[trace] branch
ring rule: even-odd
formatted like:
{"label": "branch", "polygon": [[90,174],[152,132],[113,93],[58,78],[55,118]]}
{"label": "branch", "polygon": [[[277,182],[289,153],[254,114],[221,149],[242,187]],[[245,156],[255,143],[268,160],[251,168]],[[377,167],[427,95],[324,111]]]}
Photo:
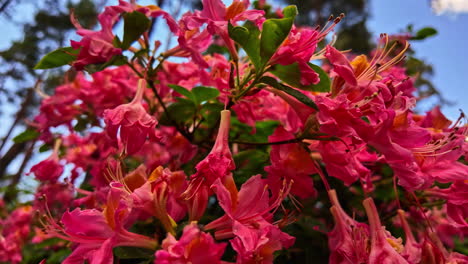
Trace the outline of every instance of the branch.
{"label": "branch", "polygon": [[304,139],[300,138],[297,138],[293,139],[280,141],[268,142],[247,142],[234,140],[230,140],[231,143],[243,144],[248,145],[279,145],[284,144],[297,143],[302,141]]}

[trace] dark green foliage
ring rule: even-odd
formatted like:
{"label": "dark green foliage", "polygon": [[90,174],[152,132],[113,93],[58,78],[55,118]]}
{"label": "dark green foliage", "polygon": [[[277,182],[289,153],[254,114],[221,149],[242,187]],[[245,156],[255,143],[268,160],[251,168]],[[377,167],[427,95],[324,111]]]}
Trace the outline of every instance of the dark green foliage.
{"label": "dark green foliage", "polygon": [[260,82],[267,84],[279,90],[283,91],[292,96],[307,106],[311,107],[317,110],[318,110],[318,108],[316,104],[308,97],[295,89],[278,82],[277,80],[273,78],[268,76],[265,76],[260,79]]}
{"label": "dark green foliage", "polygon": [[300,82],[301,74],[297,62],[286,66],[280,64],[274,65],[270,71],[284,82],[296,88],[303,90],[319,92],[326,92],[330,91],[331,83],[330,79],[325,71],[320,67],[311,63],[308,64],[315,72],[319,74],[320,82],[316,84],[306,85],[302,85]]}
{"label": "dark green foliage", "polygon": [[127,13],[123,15],[124,23],[124,35],[122,43],[120,47],[123,49],[128,49],[134,41],[138,40],[143,33],[149,29],[151,21],[143,14],[137,11],[131,13]]}

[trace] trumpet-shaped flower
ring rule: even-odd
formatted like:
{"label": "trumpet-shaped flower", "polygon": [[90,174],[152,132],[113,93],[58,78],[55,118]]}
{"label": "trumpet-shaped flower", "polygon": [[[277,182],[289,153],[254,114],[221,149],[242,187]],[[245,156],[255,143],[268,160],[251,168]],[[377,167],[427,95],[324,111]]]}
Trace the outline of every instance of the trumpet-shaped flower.
{"label": "trumpet-shaped flower", "polygon": [[345,15],[342,15],[335,19],[331,18],[332,22],[331,26],[326,27],[320,31],[314,29],[293,27],[287,38],[278,49],[269,62],[273,65],[275,64],[288,65],[298,63],[299,70],[301,74],[300,83],[304,85],[316,84],[320,81],[319,76],[308,64],[315,52],[318,44],[320,42],[330,33]]}
{"label": "trumpet-shaped flower", "polygon": [[328,243],[331,253],[330,251],[329,263],[333,264],[356,263],[365,263],[369,255],[367,246],[369,241],[369,228],[366,224],[357,222],[347,214],[342,208],[340,204],[335,190],[331,190],[328,192],[332,207],[330,208],[335,224],[333,230],[328,233]]}
{"label": "trumpet-shaped flower", "polygon": [[50,214],[46,216],[48,222],[45,227],[48,234],[76,243],[76,246],[71,254],[62,262],[67,264],[76,263],[82,263],[86,260],[93,264],[113,263],[113,257],[112,248],[120,246],[141,247],[151,249],[155,249],[157,242],[148,237],[127,231],[125,227],[129,219],[132,208],[132,201],[124,189],[122,184],[114,182],[110,184],[111,188],[109,192],[105,209],[101,211],[94,209],[90,209],[82,210],[78,208],[72,211],[65,212],[61,220],[62,225],[57,224]]}
{"label": "trumpet-shaped flower", "polygon": [[191,200],[192,208],[190,212],[192,220],[198,220],[203,213],[206,207],[208,196],[210,186],[219,179],[233,193],[237,192],[232,177],[231,171],[235,169],[235,164],[228,144],[228,140],[230,123],[230,110],[223,110],[221,113],[221,118],[219,130],[216,139],[215,143],[212,149],[205,159],[198,163],[195,168],[196,168],[197,172],[191,176],[191,180],[187,189],[183,195],[186,199]]}
{"label": "trumpet-shaped flower", "polygon": [[274,200],[270,202],[270,199],[265,180],[261,179],[261,175],[252,176],[252,177],[243,184],[237,196],[233,196],[231,192],[223,185],[218,178],[211,187],[217,195],[220,206],[224,209],[225,215],[211,222],[204,227],[208,230],[215,229],[215,238],[220,239],[229,238],[234,236],[233,228],[235,221],[251,228],[260,229],[271,225],[272,216],[271,212],[278,207],[286,195],[288,195],[291,187],[290,184],[282,189]]}
{"label": "trumpet-shaped flower", "polygon": [[141,102],[142,101],[145,88],[145,82],[141,79],[138,84],[136,95],[130,103],[121,105],[111,110],[105,110],[104,114],[104,118],[107,126],[106,130],[111,139],[117,142],[117,133],[120,128],[120,139],[124,146],[126,153],[133,154],[140,150],[140,149],[145,142],[148,136],[152,133],[154,134],[154,128],[157,123],[156,119],[147,113]]}
{"label": "trumpet-shaped flower", "polygon": [[44,182],[48,181],[53,183],[57,181],[62,174],[64,170],[63,166],[59,162],[59,158],[58,153],[61,140],[57,140],[52,154],[46,159],[35,165],[31,168],[30,173],[33,173],[37,179]]}
{"label": "trumpet-shaped flower", "polygon": [[[289,144],[273,145],[270,153],[270,157],[272,165],[264,168],[268,173],[267,181],[273,193],[276,194],[282,189],[283,178],[287,181],[293,181],[291,189],[291,193],[302,198],[314,197],[316,194],[316,190],[314,189],[313,182],[311,175],[317,173],[309,153],[297,143],[293,143]],[[273,134],[269,137],[269,141],[271,142],[294,139],[294,135],[285,131],[282,127],[278,127]]]}
{"label": "trumpet-shaped flower", "polygon": [[185,263],[202,264],[212,263],[217,264],[221,263],[221,258],[224,252],[227,243],[216,243],[210,234],[205,233],[199,230],[198,226],[194,222],[184,227],[183,233],[178,242],[172,234],[168,234],[162,243],[162,249],[157,251],[155,254],[156,258],[153,264],[181,264]]}
{"label": "trumpet-shaped flower", "polygon": [[236,221],[235,220],[233,227],[233,233],[237,236],[230,241],[233,248],[238,253],[236,263],[239,264],[269,264],[273,263],[273,253],[278,250],[291,247],[295,243],[295,238],[281,231],[277,226],[271,225],[257,230],[248,227]]}
{"label": "trumpet-shaped flower", "polygon": [[401,252],[403,249],[399,241],[388,235],[384,228],[381,224],[377,209],[372,199],[373,198],[368,198],[363,201],[363,204],[369,221],[370,227],[371,245],[368,262],[371,263],[396,264],[405,264],[409,263],[406,259],[401,256],[397,250]]}
{"label": "trumpet-shaped flower", "polygon": [[234,0],[230,6],[227,8],[221,0],[203,0],[203,10],[185,18],[185,24],[189,30],[198,28],[205,23],[208,25],[207,28],[209,33],[213,35],[218,34],[224,42],[229,51],[233,57],[237,58],[237,52],[233,40],[229,38],[228,29],[228,22],[235,25],[237,21],[249,20],[253,21],[257,24],[260,24],[263,20],[264,10],[247,10],[250,3],[247,1]]}

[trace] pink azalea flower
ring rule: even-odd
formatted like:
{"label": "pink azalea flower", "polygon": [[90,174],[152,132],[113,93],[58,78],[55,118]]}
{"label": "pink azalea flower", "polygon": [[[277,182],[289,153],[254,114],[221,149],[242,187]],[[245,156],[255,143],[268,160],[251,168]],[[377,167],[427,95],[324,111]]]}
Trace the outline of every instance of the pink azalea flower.
{"label": "pink azalea flower", "polygon": [[367,261],[369,252],[367,247],[369,240],[369,228],[366,224],[357,222],[352,218],[343,210],[340,204],[335,190],[331,190],[328,192],[332,207],[330,208],[335,224],[333,230],[328,233],[328,243],[330,251],[329,263],[333,264],[356,263],[366,263]]}
{"label": "pink azalea flower", "polygon": [[177,33],[179,29],[177,24],[170,14],[164,11],[159,7],[155,5],[142,6],[137,4],[133,1],[128,2],[123,0],[119,0],[119,5],[115,6],[111,6],[107,7],[109,9],[109,13],[114,13],[118,14],[126,12],[130,12],[137,11],[144,14],[148,17],[155,18],[161,16],[165,19],[167,24],[172,33]]}
{"label": "pink azalea flower", "polygon": [[[310,107],[304,105],[304,104],[288,94],[284,92],[277,89],[274,89],[267,87],[265,89],[270,92],[282,98],[285,102],[289,104],[289,110],[287,114],[287,117],[293,120],[288,122],[292,123],[290,131],[294,134],[304,128],[305,125],[309,119],[316,111],[316,110]],[[306,96],[310,96],[309,92]]]}
{"label": "pink azalea flower", "polygon": [[322,141],[318,143],[316,148],[319,152],[325,165],[328,175],[335,177],[341,180],[348,186],[357,181],[360,180],[366,191],[372,191],[371,172],[362,163],[361,157],[366,155],[370,158],[370,161],[375,161],[376,157],[366,152],[364,143],[351,145],[352,140],[347,139],[343,141]]}
{"label": "pink azalea flower", "polygon": [[33,210],[32,206],[20,206],[8,215],[6,219],[0,219],[0,262],[16,264],[22,262],[22,252],[23,246],[28,240],[30,233],[31,222],[33,215]]}
{"label": "pink azalea flower", "polygon": [[273,253],[278,250],[291,247],[295,243],[295,238],[281,231],[277,226],[271,225],[265,227],[258,230],[250,228],[236,221],[235,220],[233,227],[233,233],[237,236],[230,241],[233,248],[238,253],[236,263],[241,264],[269,264],[273,263]]}
{"label": "pink azalea flower", "polygon": [[282,44],[270,60],[270,65],[278,64],[285,65],[289,65],[293,63],[298,63],[299,69],[301,74],[300,83],[303,85],[307,85],[316,84],[320,81],[319,76],[307,63],[312,59],[317,47],[317,44],[323,40],[334,28],[339,23],[343,16],[340,17],[336,18],[330,26],[320,31],[307,28],[299,28],[293,27],[286,40]]}
{"label": "pink azalea flower", "polygon": [[62,262],[67,264],[74,263],[82,263],[86,260],[92,263],[113,263],[113,257],[112,248],[120,246],[141,247],[150,249],[154,249],[158,245],[156,241],[148,237],[127,231],[125,227],[128,221],[132,207],[132,201],[120,183],[111,183],[111,187],[104,212],[94,209],[82,210],[78,208],[72,211],[65,212],[61,220],[62,226],[57,224],[49,214],[47,217],[49,224],[45,226],[47,233],[52,235],[75,243],[75,247],[72,253]]}
{"label": "pink azalea flower", "polygon": [[155,169],[148,178],[143,170],[147,168],[140,166],[140,173],[137,170],[125,176],[124,181],[124,185],[128,187],[130,194],[134,201],[134,208],[140,209],[146,213],[159,219],[166,230],[174,235],[174,228],[176,225],[175,221],[180,221],[185,215],[187,211],[186,203],[179,197],[187,186],[186,174],[182,171],[171,172],[168,168],[164,169],[161,166]]}
{"label": "pink azalea flower", "polygon": [[101,31],[94,31],[83,29],[76,19],[72,16],[72,22],[77,29],[77,34],[83,37],[79,42],[75,41],[71,41],[71,46],[75,49],[80,49],[77,59],[72,65],[78,70],[82,70],[86,65],[93,64],[108,62],[113,56],[122,54],[122,50],[114,46],[113,42],[115,37],[112,31],[115,24],[120,18],[120,13],[137,11],[142,13],[149,17],[155,17],[162,16],[166,20],[171,31],[177,34],[178,30],[178,26],[174,19],[166,12],[155,6],[150,6],[144,7],[121,0],[119,0],[119,5],[106,7],[104,12],[97,16],[101,26]]}
{"label": "pink azalea flower", "polygon": [[156,119],[148,114],[142,104],[143,95],[145,88],[145,82],[141,79],[138,84],[138,88],[135,96],[130,103],[121,105],[111,110],[104,111],[104,118],[107,126],[106,130],[111,139],[117,141],[117,133],[120,128],[120,140],[122,141],[126,153],[131,155],[139,151],[149,135],[154,132],[154,128],[157,123]]}
{"label": "pink azalea flower", "polygon": [[114,108],[126,102],[128,97],[129,98],[133,97],[138,86],[138,76],[132,71],[130,67],[125,65],[114,68],[106,68],[105,70],[97,72],[91,75],[92,80],[82,79],[79,80],[80,88],[80,92],[79,99],[83,101],[86,106],[90,108],[88,111],[93,111],[97,116],[102,117],[103,113],[106,109]]}
{"label": "pink azalea flower", "polygon": [[[421,173],[417,163],[411,150],[419,147],[423,147],[430,139],[430,134],[424,129],[417,126],[405,117],[407,114],[405,113],[397,118],[394,110],[387,110],[382,117],[383,121],[376,129],[375,134],[369,143],[384,155],[385,159],[392,168],[395,176],[399,179],[398,183],[405,188],[411,190],[424,188],[431,185],[432,181]],[[399,118],[402,118],[404,125],[394,125],[400,123]]]}
{"label": "pink azalea flower", "polygon": [[[282,189],[283,179],[287,181],[293,181],[291,189],[291,193],[302,198],[314,197],[317,193],[313,186],[313,182],[311,175],[317,172],[313,164],[313,161],[308,152],[297,143],[273,145],[270,152],[270,157],[272,165],[265,167],[265,171],[268,172],[267,182],[273,193],[276,194]],[[280,125],[268,139],[271,142],[294,139],[294,135],[285,131]]]}
{"label": "pink azalea flower", "polygon": [[235,165],[229,146],[228,142],[230,122],[230,110],[223,110],[221,113],[221,118],[220,125],[216,140],[214,145],[207,157],[196,165],[197,172],[191,176],[191,180],[189,186],[183,195],[186,199],[192,200],[191,219],[196,221],[202,215],[206,207],[209,189],[209,188],[216,180],[220,180],[228,187],[231,192],[236,192],[234,183],[232,177],[231,171],[235,169]]}
{"label": "pink azalea flower", "polygon": [[59,138],[55,143],[54,149],[52,154],[45,160],[35,165],[31,168],[30,173],[33,173],[38,180],[44,182],[48,181],[53,183],[57,181],[62,174],[64,170],[63,166],[59,162],[59,158],[58,153],[61,142]]}
{"label": "pink azalea flower", "polygon": [[[425,235],[424,240],[422,243],[421,263],[428,263],[432,264],[447,263],[446,261],[448,256],[448,252],[446,250],[443,246],[441,242],[435,234],[431,232],[431,233]],[[460,264],[463,263],[462,261]]]}
{"label": "pink azalea flower", "polygon": [[164,51],[164,56],[187,57],[191,57],[193,61],[200,66],[204,68],[209,67],[208,63],[203,59],[202,53],[211,45],[212,41],[212,36],[207,29],[200,32],[200,28],[188,29],[184,24],[184,18],[189,16],[192,14],[188,13],[181,19],[180,26],[180,30],[178,33],[178,41],[179,45],[165,52]]}
{"label": "pink azalea flower", "polygon": [[468,234],[468,193],[468,182],[464,181],[457,181],[451,184],[449,188],[442,189],[435,187],[424,192],[428,194],[447,200],[447,216],[448,223],[460,231],[461,235],[462,233]]}
{"label": "pink azalea flower", "polygon": [[325,56],[330,62],[333,66],[333,73],[337,76],[342,78],[351,85],[356,86],[357,84],[357,80],[355,75],[354,70],[349,61],[344,54],[333,47],[327,44]]}
{"label": "pink azalea flower", "polygon": [[254,94],[242,97],[232,108],[236,113],[238,120],[252,127],[252,133],[255,133],[255,125],[256,121],[277,120],[284,126],[285,130],[292,132],[293,131],[295,132],[299,130],[300,122],[295,112],[291,110],[291,106],[281,98],[272,93],[262,89]]}
{"label": "pink azalea flower", "polygon": [[447,131],[441,134],[432,135],[432,140],[422,147],[414,148],[412,150],[414,154],[422,175],[431,180],[431,182],[435,180],[439,182],[448,183],[455,181],[461,181],[466,179],[466,175],[468,175],[468,166],[458,161],[459,158],[464,155],[463,145],[467,144],[465,141],[466,133],[468,133],[468,128],[454,128],[452,129],[447,129]]}
{"label": "pink azalea flower", "polygon": [[172,234],[168,234],[162,243],[162,249],[155,252],[156,259],[155,259],[154,264],[181,264],[185,263],[202,264],[212,263],[217,264],[221,263],[221,258],[227,243],[215,243],[215,242],[211,235],[200,231],[195,223],[192,223],[184,227],[183,233],[178,242]]}
{"label": "pink azalea flower", "polygon": [[218,239],[223,239],[235,236],[233,229],[235,221],[250,228],[261,229],[271,225],[272,216],[271,212],[278,207],[286,195],[288,195],[290,190],[290,185],[286,186],[280,191],[278,196],[271,202],[265,181],[261,179],[261,175],[255,175],[245,182],[238,193],[233,193],[224,186],[218,178],[211,187],[217,195],[219,203],[226,214],[223,216],[211,222],[204,227],[208,230],[215,229],[215,237]]}
{"label": "pink azalea flower", "polygon": [[421,245],[416,241],[408,223],[406,219],[405,213],[403,210],[399,209],[398,211],[399,219],[403,228],[405,235],[406,240],[405,243],[404,249],[401,253],[401,254],[409,263],[413,264],[420,263],[421,257]]}
{"label": "pink azalea flower", "polygon": [[391,49],[387,49],[389,41],[388,35],[382,34],[376,50],[371,61],[369,63],[365,55],[357,56],[351,63],[344,54],[333,47],[329,45],[326,48],[325,56],[333,66],[332,75],[334,78],[331,91],[333,97],[348,89],[352,89],[359,85],[365,87],[370,85],[373,81],[381,79],[380,73],[384,72],[396,65],[404,59],[404,54],[409,47],[409,43],[407,41],[403,41],[404,45],[402,49],[398,51],[396,55],[392,58],[386,58],[391,51],[395,49],[395,46],[391,46]]}
{"label": "pink azalea flower", "polygon": [[[53,183],[49,182],[40,185],[37,189],[35,194],[34,207],[35,210],[39,210],[40,212],[44,212],[46,207],[47,209],[53,212],[62,213],[71,205],[74,198],[74,192],[72,188],[69,183],[65,183],[55,182]],[[42,201],[43,197],[47,197],[46,202]]]}
{"label": "pink azalea flower", "polygon": [[41,181],[49,181],[53,182],[57,181],[60,176],[62,175],[63,171],[64,170],[62,165],[58,162],[58,157],[51,157],[37,164],[32,167],[30,172],[34,174],[36,178],[37,179]]}
{"label": "pink azalea flower", "polygon": [[398,263],[405,264],[410,263],[401,256],[397,250],[402,251],[402,246],[398,243],[402,243],[396,240],[392,237],[388,235],[384,228],[381,224],[377,209],[372,199],[373,198],[368,198],[363,201],[363,204],[367,214],[370,226],[371,246],[368,262],[371,263],[394,264]]}
{"label": "pink azalea flower", "polygon": [[195,29],[205,23],[208,24],[207,28],[209,33],[213,35],[218,34],[224,42],[231,54],[232,58],[237,58],[237,52],[233,40],[229,38],[228,29],[228,21],[235,26],[237,21],[250,20],[256,22],[256,24],[260,24],[263,20],[264,10],[247,10],[250,3],[247,1],[234,0],[230,6],[227,8],[221,0],[203,0],[203,9],[201,12],[197,12],[192,16],[185,18],[185,24],[189,30]]}
{"label": "pink azalea flower", "polygon": [[79,97],[79,93],[81,86],[82,76],[78,75],[76,81],[64,84],[57,87],[53,96],[45,96],[44,100],[42,100],[38,115],[34,119],[34,126],[36,126],[38,130],[44,133],[46,131],[51,127],[56,127],[61,125],[65,125],[72,129],[71,122],[76,116],[82,112],[82,107],[76,104],[75,102]]}
{"label": "pink azalea flower", "polygon": [[113,46],[114,35],[112,32],[113,25],[118,21],[118,13],[113,12],[108,6],[105,11],[98,16],[98,19],[101,26],[101,31],[92,31],[83,28],[72,14],[71,17],[72,22],[77,29],[77,34],[83,37],[79,42],[71,40],[71,46],[75,49],[80,49],[77,59],[72,65],[78,70],[82,70],[87,65],[108,62],[114,55],[118,55],[122,53],[122,49]]}
{"label": "pink azalea flower", "polygon": [[420,121],[422,127],[433,129],[437,131],[441,131],[445,129],[448,129],[452,122],[444,116],[440,110],[440,106],[436,106],[430,111],[426,112],[424,119]]}

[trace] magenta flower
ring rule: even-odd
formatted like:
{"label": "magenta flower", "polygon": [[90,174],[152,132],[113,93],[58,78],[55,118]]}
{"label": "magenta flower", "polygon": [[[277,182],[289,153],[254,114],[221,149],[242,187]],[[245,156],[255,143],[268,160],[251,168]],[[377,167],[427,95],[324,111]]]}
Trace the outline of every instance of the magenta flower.
{"label": "magenta flower", "polygon": [[51,157],[37,164],[32,167],[30,173],[33,173],[38,180],[41,181],[47,181],[54,182],[58,180],[58,179],[62,174],[64,170],[62,165],[58,162],[58,158],[54,157]]}
{"label": "magenta flower", "polygon": [[190,18],[191,14],[187,12],[181,20],[180,25],[181,23],[180,29],[178,33],[178,41],[179,45],[165,52],[164,51],[164,56],[187,57],[191,57],[193,61],[200,66],[204,68],[209,67],[208,63],[203,59],[202,53],[211,45],[212,41],[212,35],[205,28],[201,33],[199,28],[189,29],[184,25],[185,18]]}
{"label": "magenta flower", "polygon": [[454,227],[462,233],[468,234],[468,183],[465,179],[465,181],[457,181],[451,184],[449,188],[442,189],[435,187],[429,190],[425,191],[425,193],[439,197],[447,200],[447,219],[450,225]]}
{"label": "magenta flower", "polygon": [[216,194],[220,205],[223,208],[225,215],[211,222],[204,227],[208,230],[215,229],[215,238],[220,239],[230,238],[234,236],[233,226],[237,222],[250,228],[261,229],[271,225],[272,213],[281,203],[284,198],[288,195],[291,187],[290,185],[284,186],[275,199],[270,202],[270,199],[265,180],[261,179],[261,175],[254,175],[241,186],[241,191],[233,193],[224,186],[218,178],[211,187]]}
{"label": "magenta flower", "polygon": [[273,263],[273,253],[278,250],[291,247],[295,243],[295,238],[281,231],[277,226],[271,225],[258,229],[250,228],[236,221],[235,220],[233,228],[233,233],[237,236],[230,241],[233,248],[238,253],[236,263],[239,264],[269,264]]}
{"label": "magenta flower", "polygon": [[401,255],[407,259],[409,263],[420,263],[421,257],[421,250],[422,252],[421,245],[415,240],[414,236],[406,219],[405,212],[399,208],[398,212],[399,218],[404,231],[406,240],[405,243],[404,249]]}
{"label": "magenta flower", "polygon": [[33,210],[32,206],[26,205],[28,206],[22,206],[17,208],[10,214],[4,219],[0,218],[0,262],[16,264],[22,262],[22,250],[24,245],[28,240],[29,234],[30,236],[31,221],[33,217]]}
{"label": "magenta flower", "polygon": [[[381,79],[380,73],[384,72],[396,65],[404,59],[404,53],[408,50],[409,46],[408,41],[403,41],[403,49],[396,51],[394,45],[387,49],[389,45],[389,38],[387,34],[382,34],[376,50],[370,62],[368,62],[366,56],[364,55],[357,56],[351,63],[344,54],[333,47],[329,45],[326,48],[325,56],[333,66],[331,76],[335,77],[332,86],[332,95],[333,97],[346,90],[346,88],[352,89],[358,86],[366,87],[371,85],[372,81]],[[388,59],[388,57],[392,50],[397,54],[393,57]],[[374,83],[378,86],[378,81]]]}
{"label": "magenta flower", "polygon": [[234,249],[238,252],[237,263],[272,263],[274,251],[289,247],[294,244],[295,238],[281,231],[277,226],[270,223],[273,215],[270,211],[274,211],[289,192],[291,186],[284,187],[279,193],[271,202],[265,182],[261,179],[261,175],[257,175],[251,177],[248,181],[243,184],[237,196],[231,194],[218,178],[211,188],[215,191],[220,205],[226,214],[206,225],[205,230],[215,229],[215,237],[218,239],[223,239],[235,237],[231,242]]}
{"label": "magenta flower", "polygon": [[158,121],[147,113],[141,102],[142,101],[145,88],[145,82],[141,79],[138,84],[136,95],[130,103],[121,105],[111,110],[104,110],[104,119],[107,126],[106,130],[111,139],[117,142],[117,133],[120,128],[120,139],[124,146],[125,152],[130,155],[138,152],[148,137],[152,132],[154,135],[154,128]]}
{"label": "magenta flower", "polygon": [[186,263],[201,264],[205,264],[210,263],[217,264],[221,263],[221,258],[227,243],[215,243],[215,242],[211,235],[200,231],[198,227],[194,222],[184,227],[183,233],[178,242],[173,235],[169,234],[167,236],[162,243],[162,249],[157,251],[155,254],[156,258],[153,264],[182,264]]}
{"label": "magenta flower", "polygon": [[405,264],[410,263],[401,256],[397,250],[402,251],[403,249],[399,243],[402,243],[396,240],[392,237],[388,235],[384,228],[381,224],[377,209],[372,199],[373,198],[368,198],[363,201],[363,204],[367,214],[370,226],[371,245],[368,263],[396,264],[398,263]]}
{"label": "magenta flower", "polygon": [[[284,178],[288,182],[292,180],[293,182],[291,189],[291,193],[302,198],[314,197],[317,193],[313,186],[313,182],[311,175],[317,173],[309,153],[297,143],[273,145],[270,152],[270,157],[272,165],[265,167],[265,171],[268,172],[268,176],[267,181],[273,193],[277,194],[282,188]],[[285,131],[280,125],[268,139],[271,142],[294,139],[294,135]]]}
{"label": "magenta flower", "polygon": [[217,180],[221,180],[223,184],[229,188],[231,192],[236,192],[234,181],[233,182],[231,171],[235,169],[235,165],[229,146],[228,142],[230,122],[230,110],[223,110],[221,113],[221,120],[219,129],[215,143],[212,149],[205,159],[199,162],[195,167],[197,172],[191,176],[191,180],[187,189],[182,196],[191,201],[192,209],[190,210],[191,220],[198,220],[205,210],[210,186]]}
{"label": "magenta flower", "polygon": [[130,212],[132,209],[132,201],[124,189],[123,185],[119,183],[110,183],[111,189],[110,189],[105,209],[101,211],[94,209],[90,209],[82,210],[78,208],[72,211],[65,212],[61,220],[62,225],[57,224],[50,214],[47,216],[48,224],[44,225],[48,234],[76,243],[76,245],[72,253],[62,262],[68,264],[77,263],[82,263],[86,260],[92,263],[109,264],[113,263],[113,257],[112,248],[120,246],[141,247],[155,250],[157,243],[156,241],[148,237],[127,231],[125,227],[130,216]]}
{"label": "magenta flower", "polygon": [[162,16],[166,20],[171,32],[178,33],[178,26],[174,19],[166,12],[155,6],[142,7],[122,0],[119,0],[119,5],[106,7],[104,12],[97,16],[101,26],[101,31],[93,31],[84,29],[72,15],[71,18],[72,22],[77,29],[77,34],[83,37],[79,42],[75,41],[71,41],[71,46],[75,49],[80,49],[77,59],[72,65],[78,70],[82,70],[85,65],[103,63],[109,61],[113,56],[122,54],[122,49],[115,47],[113,43],[115,37],[112,31],[113,27],[120,18],[120,13],[137,11],[142,13],[149,17],[155,17]]}
{"label": "magenta flower", "polygon": [[72,13],[71,20],[74,26],[78,29],[77,34],[83,37],[79,42],[71,40],[71,46],[75,49],[80,49],[77,59],[72,65],[78,70],[82,70],[87,65],[108,62],[114,55],[118,55],[122,53],[122,49],[114,47],[113,42],[115,36],[112,32],[112,28],[117,21],[119,14],[115,12],[109,7],[107,7],[104,12],[97,17],[101,26],[101,31],[93,31],[82,28],[78,21],[74,17]]}
{"label": "magenta flower", "polygon": [[250,3],[247,1],[234,0],[230,6],[227,8],[221,0],[203,0],[203,9],[201,12],[197,12],[192,16],[186,18],[185,22],[187,29],[192,30],[200,27],[204,22],[208,24],[207,28],[209,33],[213,35],[218,34],[224,42],[232,56],[236,59],[237,53],[233,40],[229,38],[228,29],[228,21],[235,26],[237,21],[250,20],[258,24],[262,23],[264,12],[263,10],[247,10]]}
{"label": "magenta flower", "polygon": [[334,20],[331,26],[327,27],[320,31],[307,28],[299,28],[293,27],[287,38],[272,57],[270,61],[270,65],[278,64],[285,65],[289,65],[294,63],[298,63],[299,70],[301,74],[300,83],[303,85],[307,85],[316,84],[320,81],[319,76],[308,64],[310,60],[312,60],[317,47],[317,44],[323,40],[334,28],[340,21],[343,18],[340,16]]}
{"label": "magenta flower", "polygon": [[134,202],[134,208],[139,209],[148,214],[154,216],[159,219],[166,231],[175,234],[173,229],[176,225],[175,221],[179,221],[184,217],[187,212],[187,208],[185,202],[180,197],[181,193],[186,189],[187,185],[186,174],[182,171],[171,172],[168,168],[164,169],[160,166],[153,171],[148,178],[143,170],[143,166],[140,166],[140,173],[138,169],[126,176],[123,181],[131,192],[129,192]]}
{"label": "magenta flower", "polygon": [[332,207],[330,208],[335,224],[333,230],[328,233],[328,243],[330,251],[329,263],[333,264],[352,263],[367,263],[368,256],[369,254],[367,246],[369,242],[369,228],[366,224],[357,222],[347,214],[342,208],[340,204],[335,190],[331,190],[328,192]]}
{"label": "magenta flower", "polygon": [[344,79],[348,84],[355,86],[357,85],[357,81],[354,70],[349,61],[344,54],[333,47],[329,45],[326,47],[326,51],[325,56],[330,62],[333,66],[333,71],[335,75],[340,77]]}
{"label": "magenta flower", "polygon": [[33,173],[38,180],[44,182],[48,181],[53,183],[57,181],[62,174],[64,170],[63,166],[59,162],[59,158],[58,153],[61,142],[61,139],[56,140],[53,152],[46,160],[42,161],[35,165],[31,168],[30,173]]}

